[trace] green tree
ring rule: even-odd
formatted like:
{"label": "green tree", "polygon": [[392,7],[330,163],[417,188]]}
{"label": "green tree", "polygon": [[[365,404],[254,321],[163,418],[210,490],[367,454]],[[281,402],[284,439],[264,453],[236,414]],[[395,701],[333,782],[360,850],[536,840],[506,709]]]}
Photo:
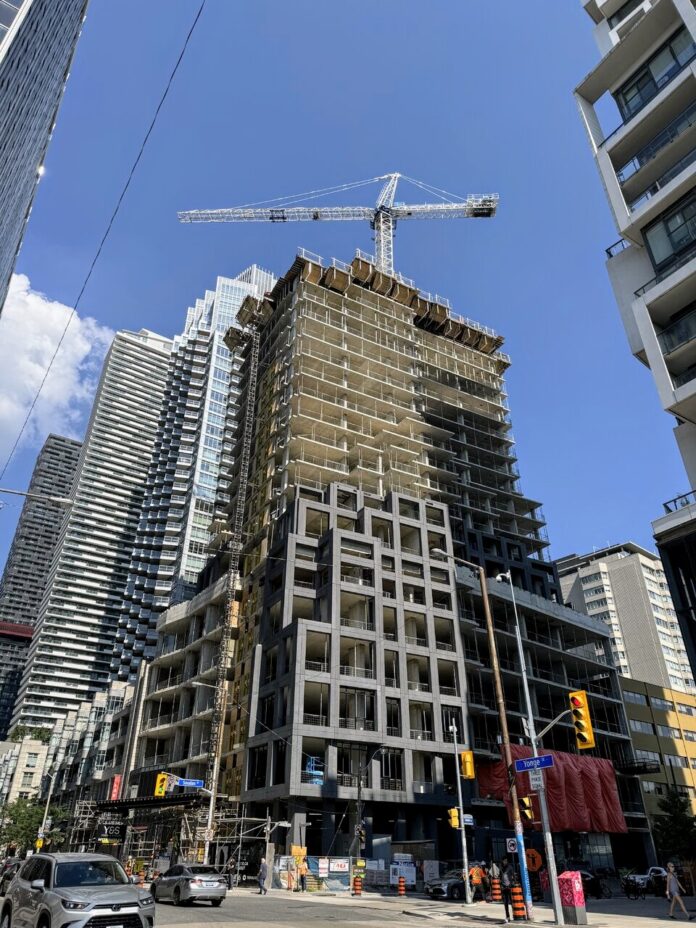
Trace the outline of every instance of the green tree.
{"label": "green tree", "polygon": [[40,741],[45,744],[48,744],[52,735],[52,729],[33,728],[26,726],[19,725],[13,729],[9,736],[9,740],[13,742],[22,742],[25,738],[29,738]]}
{"label": "green tree", "polygon": [[[44,811],[43,804],[24,799],[19,799],[4,807],[0,828],[0,843],[16,847],[18,851],[26,850],[34,845],[43,819]],[[45,835],[47,843],[52,843],[54,847],[61,843],[64,837],[62,832],[56,830],[54,826],[59,823],[60,810],[52,808],[48,811],[53,820],[52,825],[52,830]]]}
{"label": "green tree", "polygon": [[658,806],[661,814],[654,819],[653,826],[653,835],[658,853],[662,860],[676,859],[687,860],[693,856],[696,845],[696,817],[691,813],[689,797],[680,794],[676,789],[669,789],[667,794],[659,800]]}

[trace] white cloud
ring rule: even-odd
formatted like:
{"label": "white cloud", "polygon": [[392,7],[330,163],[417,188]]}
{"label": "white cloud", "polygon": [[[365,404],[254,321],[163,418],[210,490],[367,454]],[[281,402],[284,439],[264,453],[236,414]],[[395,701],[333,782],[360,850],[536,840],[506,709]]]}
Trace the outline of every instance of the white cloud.
{"label": "white cloud", "polygon": [[[0,320],[0,468],[9,454],[60,338],[71,311],[68,307],[32,289],[27,275],[14,275]],[[75,315],[44,386],[22,440],[22,445],[40,446],[49,432],[81,438],[99,377],[103,359],[115,333],[92,318]]]}

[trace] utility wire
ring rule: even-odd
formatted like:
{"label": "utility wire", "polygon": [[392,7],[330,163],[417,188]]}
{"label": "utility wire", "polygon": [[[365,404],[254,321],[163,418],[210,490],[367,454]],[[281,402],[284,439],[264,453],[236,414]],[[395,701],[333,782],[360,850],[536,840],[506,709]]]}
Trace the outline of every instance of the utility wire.
{"label": "utility wire", "polygon": [[75,316],[83,295],[87,287],[125,198],[167,97],[186,52],[191,39],[208,0],[202,0],[189,29],[175,64],[170,74],[151,121],[104,232],[54,352],[45,371],[41,382],[34,396],[18,435],[0,473],[1,480],[15,453],[29,422],[56,358],[62,346],[71,323]]}

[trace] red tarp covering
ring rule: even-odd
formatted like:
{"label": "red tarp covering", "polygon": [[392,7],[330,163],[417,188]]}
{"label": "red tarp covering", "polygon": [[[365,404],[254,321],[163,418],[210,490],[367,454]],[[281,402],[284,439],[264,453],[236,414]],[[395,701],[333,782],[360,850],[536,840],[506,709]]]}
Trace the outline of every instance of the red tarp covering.
{"label": "red tarp covering", "polygon": [[[544,771],[552,832],[573,831],[624,833],[628,830],[620,804],[614,768],[609,760],[554,751],[543,750],[541,753],[554,755],[554,766]],[[480,796],[505,800],[509,818],[511,810],[506,771],[503,762],[488,763],[479,761],[476,765]],[[518,795],[532,795],[527,773],[517,773],[516,778]],[[511,745],[513,760],[532,756],[531,748],[525,746]],[[537,797],[532,796],[536,822],[540,817]]]}

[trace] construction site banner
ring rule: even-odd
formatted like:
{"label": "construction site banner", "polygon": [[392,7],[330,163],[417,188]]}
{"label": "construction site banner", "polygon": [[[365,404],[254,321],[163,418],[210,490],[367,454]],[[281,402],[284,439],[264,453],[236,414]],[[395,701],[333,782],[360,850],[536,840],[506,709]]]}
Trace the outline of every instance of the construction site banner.
{"label": "construction site banner", "polygon": [[[551,830],[555,832],[568,831],[606,833],[624,833],[628,831],[619,797],[615,771],[612,762],[603,758],[579,756],[563,752],[543,751],[553,756],[554,765],[544,771],[550,817]],[[488,763],[480,762],[478,766],[478,781],[480,795],[504,800],[510,817],[511,811],[507,772],[503,761]],[[517,786],[522,795],[532,795],[535,826],[539,830],[540,815],[537,796],[530,786],[528,773],[516,773]],[[512,760],[531,757],[531,749],[525,746],[511,745]]]}
{"label": "construction site banner", "polygon": [[[351,875],[355,861],[349,857],[324,857],[308,856],[307,891],[324,891],[337,892],[350,891],[351,885]],[[286,855],[276,858],[273,876],[273,887],[290,891],[298,891],[300,887],[297,860],[295,856]]]}

